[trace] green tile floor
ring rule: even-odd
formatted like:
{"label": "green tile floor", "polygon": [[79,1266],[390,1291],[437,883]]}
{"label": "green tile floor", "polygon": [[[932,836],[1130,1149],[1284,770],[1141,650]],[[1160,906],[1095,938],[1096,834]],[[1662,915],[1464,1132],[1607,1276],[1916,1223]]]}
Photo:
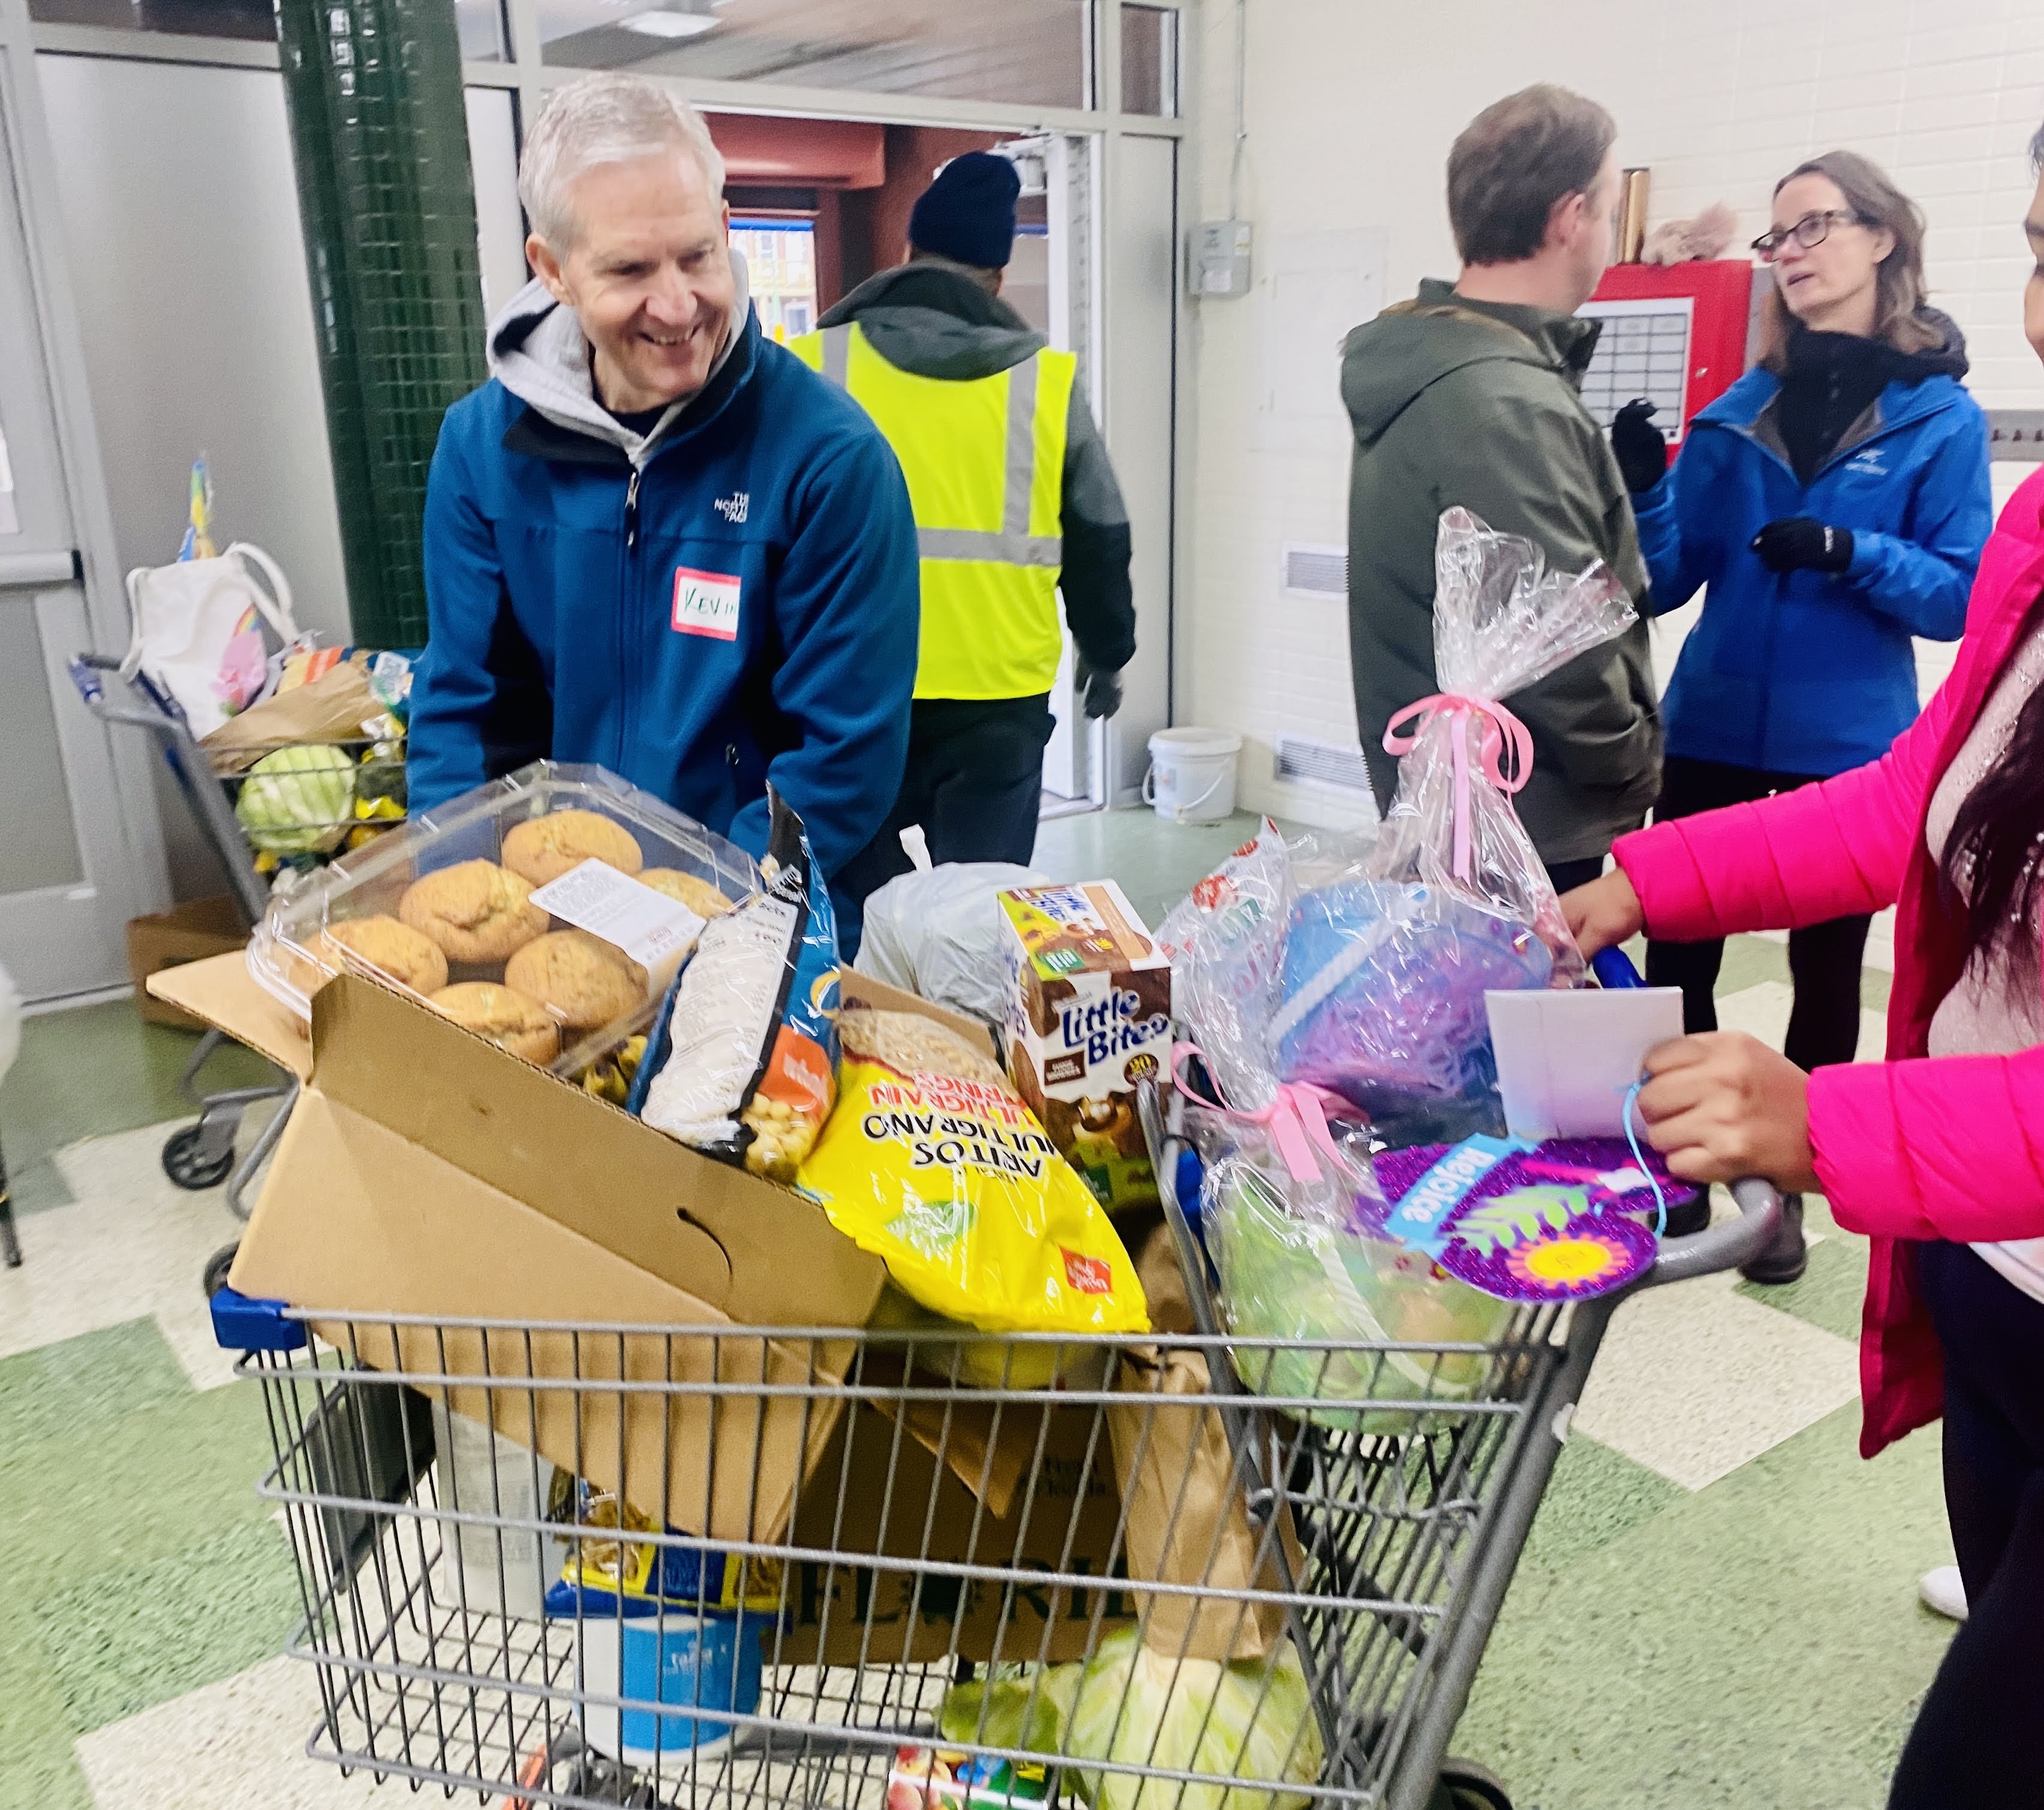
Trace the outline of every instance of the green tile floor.
{"label": "green tile floor", "polygon": [[[1519,1810],[1871,1809],[1950,1631],[1912,1600],[1917,1573],[1949,1557],[1938,1490],[1936,1433],[1919,1435],[1868,1466],[1854,1455],[1857,1407],[1842,1401],[1702,1488],[1690,1489],[1624,1454],[1626,1413],[1668,1415],[1734,1384],[1712,1328],[1796,1324],[1799,1335],[1837,1356],[1855,1335],[1865,1255],[1858,1240],[1828,1231],[1801,1283],[1781,1290],[1726,1285],[1705,1304],[1704,1342],[1672,1351],[1651,1403],[1602,1415],[1608,1443],[1576,1435],[1565,1448],[1455,1745],[1512,1781]],[[268,1451],[258,1397],[247,1385],[196,1389],[150,1317],[0,1356],[0,1810],[156,1810],[159,1806],[404,1801],[395,1785],[365,1800],[317,1796],[296,1754],[309,1708],[278,1752],[274,1781],[223,1797],[186,1754],[152,1761],[163,1731],[146,1712],[184,1703],[168,1726],[221,1713],[215,1688],[280,1651],[299,1611],[282,1535],[253,1490]],[[0,1351],[6,1349],[7,1290],[34,1287],[36,1216],[58,1225],[69,1193],[54,1154],[74,1141],[180,1116],[176,1075],[193,1040],[140,1024],[125,1001],[30,1020],[19,1065],[0,1092],[0,1136],[28,1221],[30,1267],[0,1278]],[[1116,877],[1151,921],[1254,825],[1252,818],[1191,828],[1128,811],[1046,824],[1037,865],[1062,878]],[[1762,939],[1736,939],[1727,951],[1720,1000],[1786,981],[1786,951]],[[126,1740],[145,1749],[129,1774],[162,1781],[94,1798],[83,1765]],[[230,1055],[207,1078],[215,1087],[261,1078],[261,1065]],[[1869,969],[1867,1005],[1885,1002],[1887,976]]]}

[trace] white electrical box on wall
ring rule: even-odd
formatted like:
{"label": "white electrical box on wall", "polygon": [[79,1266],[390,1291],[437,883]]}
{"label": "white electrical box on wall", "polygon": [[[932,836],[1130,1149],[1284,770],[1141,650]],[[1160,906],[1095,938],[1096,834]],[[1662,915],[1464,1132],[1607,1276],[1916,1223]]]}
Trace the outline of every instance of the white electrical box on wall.
{"label": "white electrical box on wall", "polygon": [[1197,296],[1239,296],[1249,292],[1252,229],[1250,222],[1235,221],[1201,223],[1191,230],[1188,246],[1188,288]]}

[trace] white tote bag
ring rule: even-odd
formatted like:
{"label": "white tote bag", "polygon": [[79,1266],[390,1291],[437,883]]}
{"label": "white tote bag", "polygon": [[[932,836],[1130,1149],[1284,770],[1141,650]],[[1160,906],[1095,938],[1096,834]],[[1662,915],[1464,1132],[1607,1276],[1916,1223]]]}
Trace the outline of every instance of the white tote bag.
{"label": "white tote bag", "polygon": [[235,543],[217,557],[131,571],[127,579],[132,620],[131,642],[121,670],[124,678],[143,671],[182,706],[194,736],[202,739],[234,713],[220,686],[226,651],[252,609],[286,645],[298,638],[288,582],[273,558],[251,544]]}

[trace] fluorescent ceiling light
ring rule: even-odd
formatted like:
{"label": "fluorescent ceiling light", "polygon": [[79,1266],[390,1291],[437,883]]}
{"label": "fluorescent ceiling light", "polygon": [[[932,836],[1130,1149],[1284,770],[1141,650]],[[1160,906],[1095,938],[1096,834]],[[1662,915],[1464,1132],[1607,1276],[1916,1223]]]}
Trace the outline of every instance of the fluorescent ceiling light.
{"label": "fluorescent ceiling light", "polygon": [[663,10],[640,13],[620,21],[624,29],[643,35],[664,39],[683,39],[699,36],[717,28],[720,21],[713,16]]}

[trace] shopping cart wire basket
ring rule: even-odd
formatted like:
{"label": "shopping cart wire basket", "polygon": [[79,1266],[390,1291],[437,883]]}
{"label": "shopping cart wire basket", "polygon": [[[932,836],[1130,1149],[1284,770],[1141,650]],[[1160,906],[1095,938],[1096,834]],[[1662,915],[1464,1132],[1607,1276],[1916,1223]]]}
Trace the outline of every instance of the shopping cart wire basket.
{"label": "shopping cart wire basket", "polygon": [[[1217,1328],[1201,1274],[1190,1293],[1201,1331],[1145,1338],[546,1324],[310,1310],[216,1296],[216,1332],[262,1389],[276,1461],[260,1489],[282,1506],[295,1553],[305,1618],[292,1650],[316,1669],[321,1707],[307,1750],[326,1761],[500,1805],[792,1806],[907,1810],[1085,1801],[1097,1810],[1300,1810],[1320,1803],[1412,1810],[1507,1801],[1493,1786],[1452,1792],[1448,1745],[1609,1316],[1623,1296],[1522,1309],[1489,1345],[1233,1339]],[[1642,1288],[1735,1266],[1772,1236],[1780,1202],[1764,1183],[1738,1184],[1736,1219],[1666,1246]],[[1153,1096],[1143,1103],[1161,1178],[1175,1174]]]}

